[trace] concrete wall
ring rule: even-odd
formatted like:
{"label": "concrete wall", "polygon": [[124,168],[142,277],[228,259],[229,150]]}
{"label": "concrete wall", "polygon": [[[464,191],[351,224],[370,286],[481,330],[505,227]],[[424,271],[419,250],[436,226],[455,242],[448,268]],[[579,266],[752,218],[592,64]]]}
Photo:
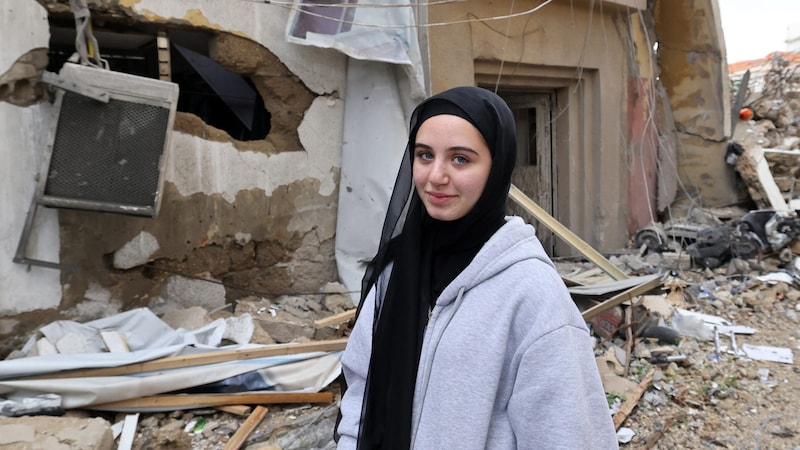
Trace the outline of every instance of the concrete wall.
{"label": "concrete wall", "polygon": [[[158,218],[150,219],[87,211],[42,209],[28,256],[78,267],[71,273],[10,263],[33,192],[53,108],[45,101],[24,108],[0,102],[0,129],[4,138],[0,148],[3,231],[0,235],[0,316],[0,337],[7,352],[32,329],[59,316],[84,320],[132,307],[147,306],[162,310],[182,301],[212,307],[249,295],[268,297],[279,294],[317,292],[324,283],[337,280],[333,240],[335,232],[342,129],[346,58],[335,51],[287,44],[283,35],[288,17],[288,9],[258,2],[238,2],[235,8],[224,2],[143,0],[91,2],[94,16],[110,21],[120,20],[130,27],[155,25],[216,32],[214,58],[226,67],[251,77],[272,116],[272,130],[264,141],[239,142],[188,113],[177,114],[165,171],[165,184]],[[19,58],[48,44],[47,10],[34,0],[11,0],[3,3],[0,19],[0,75],[20,68]],[[64,4],[45,2],[51,13],[69,13]]]}
{"label": "concrete wall", "polygon": [[[46,128],[51,110],[47,105],[23,107],[0,101],[0,135],[4,136],[0,144],[0,243],[0,316],[57,306],[62,295],[58,271],[40,268],[28,268],[12,262],[35,188],[35,179],[45,147],[47,134],[40,131]],[[28,0],[10,0],[0,5],[0,71],[7,86],[13,86],[21,92],[15,99],[18,104],[37,102],[37,97],[27,78],[36,71],[36,64],[28,56],[43,52],[48,44],[47,12],[38,3]],[[59,246],[58,223],[55,211],[43,211],[39,216],[34,233],[34,244],[28,253],[41,259],[57,259]],[[0,324],[0,332],[14,326],[15,322],[5,317]],[[26,61],[16,66],[16,70],[10,70],[18,59]]]}
{"label": "concrete wall", "polygon": [[711,207],[732,205],[743,200],[736,186],[735,170],[724,162],[724,156],[731,129],[730,100],[725,49],[717,0],[662,0],[655,3],[654,13],[659,45],[659,58],[662,69],[661,79],[667,91],[678,132],[679,149],[678,158],[679,175],[688,192],[683,193],[685,199],[700,200],[703,206]]}
{"label": "concrete wall", "polygon": [[[631,145],[644,146],[648,153],[654,152],[655,143],[642,130],[628,130],[630,93],[636,91],[637,80],[631,81],[629,64],[627,20],[637,10],[611,2],[576,2],[552,2],[538,11],[508,20],[479,20],[487,18],[508,15],[510,2],[470,2],[430,6],[428,13],[429,23],[449,23],[453,25],[431,27],[428,31],[431,89],[435,93],[452,86],[480,84],[492,88],[496,85],[502,90],[550,91],[556,95],[555,125],[556,197],[556,218],[590,244],[601,250],[614,250],[626,245],[629,233],[628,217],[631,212],[628,186]],[[512,12],[516,13],[533,9],[541,2],[517,1]],[[568,253],[572,250],[562,244],[558,252]],[[653,165],[653,156],[647,156],[645,161]]]}

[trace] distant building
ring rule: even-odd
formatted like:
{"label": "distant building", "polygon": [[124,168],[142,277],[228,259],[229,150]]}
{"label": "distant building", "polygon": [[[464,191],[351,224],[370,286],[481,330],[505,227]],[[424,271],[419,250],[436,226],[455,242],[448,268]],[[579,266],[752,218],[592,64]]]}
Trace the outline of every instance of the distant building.
{"label": "distant building", "polygon": [[[745,73],[750,69],[750,78],[749,85],[752,93],[757,93],[762,92],[765,84],[765,76],[777,66],[773,66],[781,59],[785,59],[787,66],[780,70],[787,74],[795,72],[800,74],[800,51],[773,52],[759,59],[735,62],[728,65],[729,78],[733,89],[738,90],[739,85]],[[800,40],[796,39],[795,43],[800,46]]]}

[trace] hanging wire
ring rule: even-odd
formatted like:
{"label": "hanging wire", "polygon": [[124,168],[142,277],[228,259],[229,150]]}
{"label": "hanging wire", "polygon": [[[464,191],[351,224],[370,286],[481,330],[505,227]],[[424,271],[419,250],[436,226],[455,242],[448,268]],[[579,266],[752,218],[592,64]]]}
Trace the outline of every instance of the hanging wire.
{"label": "hanging wire", "polygon": [[[511,19],[508,19],[507,21],[503,44],[500,67],[498,72],[497,79],[495,84],[494,93],[497,94],[506,58],[506,52],[507,46],[509,39]],[[509,10],[509,15],[511,15],[513,11],[515,3],[515,0],[512,0]],[[524,37],[523,40],[524,43]]]}
{"label": "hanging wire", "polygon": [[[425,6],[433,6],[445,4],[466,2],[471,0],[441,0],[432,2],[418,3],[406,3],[402,4],[394,3],[352,3],[348,2],[332,3],[326,3],[306,2],[300,3],[300,7],[320,7],[343,8],[399,8]],[[247,2],[256,3],[264,3],[279,6],[294,6],[299,3],[292,1],[270,0],[246,0]]]}
{"label": "hanging wire", "polygon": [[[326,20],[353,26],[371,27],[385,29],[427,28],[460,24],[482,22],[496,20],[502,20],[529,15],[539,10],[555,0],[546,0],[545,2],[535,7],[522,12],[506,15],[478,18],[458,20],[447,22],[439,22],[423,24],[403,25],[373,24],[346,20],[331,17],[304,9],[305,4],[298,6],[294,3],[284,2],[277,3],[273,2],[268,3],[299,13],[321,18]],[[415,4],[410,4],[406,5],[393,5],[393,7],[408,6],[418,6]],[[359,4],[351,6],[367,6]],[[329,6],[320,4],[317,6]]]}

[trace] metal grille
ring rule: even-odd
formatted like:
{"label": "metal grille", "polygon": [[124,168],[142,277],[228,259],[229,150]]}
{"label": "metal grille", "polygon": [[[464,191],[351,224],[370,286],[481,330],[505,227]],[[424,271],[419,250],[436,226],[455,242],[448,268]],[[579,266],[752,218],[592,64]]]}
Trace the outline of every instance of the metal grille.
{"label": "metal grille", "polygon": [[94,202],[100,202],[139,207],[155,207],[159,188],[160,162],[163,153],[170,112],[168,108],[139,103],[129,102],[113,98],[106,104],[72,92],[64,92],[44,193],[47,196]]}

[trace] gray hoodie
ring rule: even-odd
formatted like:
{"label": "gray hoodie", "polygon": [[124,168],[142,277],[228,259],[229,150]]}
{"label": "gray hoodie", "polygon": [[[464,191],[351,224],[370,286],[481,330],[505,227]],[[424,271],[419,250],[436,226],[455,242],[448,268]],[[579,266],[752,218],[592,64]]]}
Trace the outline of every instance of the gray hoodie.
{"label": "gray hoodie", "polygon": [[[531,227],[516,217],[510,219],[481,249],[467,268],[448,285],[437,300],[426,329],[417,375],[412,420],[412,449],[617,449],[617,439],[592,351],[591,340],[585,323]],[[349,338],[342,362],[348,388],[342,399],[338,449],[355,449],[366,377],[370,360],[374,287]],[[390,264],[378,280],[376,289],[385,289],[391,269]]]}

